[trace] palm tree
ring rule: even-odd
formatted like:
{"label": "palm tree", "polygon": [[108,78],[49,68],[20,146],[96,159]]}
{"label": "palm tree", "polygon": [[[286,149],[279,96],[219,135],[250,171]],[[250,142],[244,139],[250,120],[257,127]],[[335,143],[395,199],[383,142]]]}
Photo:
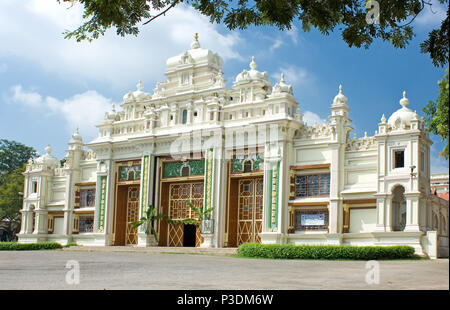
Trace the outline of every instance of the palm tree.
{"label": "palm tree", "polygon": [[209,219],[211,213],[214,208],[205,208],[205,210],[202,206],[198,207],[195,207],[191,202],[187,200],[186,203],[194,212],[196,215],[197,213],[197,218],[189,218],[178,220],[174,220],[170,218],[166,218],[166,222],[173,225],[193,225],[197,226],[201,231],[201,227],[200,223],[205,219]]}
{"label": "palm tree", "polygon": [[153,205],[149,205],[146,209],[144,213],[144,217],[143,215],[140,220],[128,223],[133,227],[131,228],[136,229],[141,226],[144,225],[145,229],[145,234],[148,236],[153,235],[155,239],[156,243],[158,239],[156,231],[154,227],[154,222],[164,217],[164,214],[159,214],[156,209]]}

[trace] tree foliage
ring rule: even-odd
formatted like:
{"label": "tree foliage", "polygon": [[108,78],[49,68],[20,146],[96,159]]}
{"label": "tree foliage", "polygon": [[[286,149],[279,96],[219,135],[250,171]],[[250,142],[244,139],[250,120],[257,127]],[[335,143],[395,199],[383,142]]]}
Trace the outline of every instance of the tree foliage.
{"label": "tree foliage", "polygon": [[153,235],[156,241],[158,240],[157,234],[154,225],[157,220],[164,218],[165,215],[158,212],[157,208],[152,205],[149,205],[144,212],[144,214],[140,219],[140,220],[132,222],[129,223],[133,229],[136,229],[140,227],[140,226],[144,226],[146,235]]}
{"label": "tree foliage", "polygon": [[[369,48],[374,39],[379,39],[389,42],[396,48],[405,48],[414,36],[412,22],[426,7],[432,7],[432,3],[422,0],[376,0],[379,5],[379,20],[375,23],[367,23],[368,14],[375,18],[374,11],[375,5],[374,0],[239,0],[235,1],[217,0],[58,0],[58,2],[65,2],[80,3],[84,9],[83,17],[86,21],[75,30],[65,32],[66,38],[74,38],[78,41],[97,39],[110,28],[115,28],[118,35],[139,35],[139,26],[147,24],[164,15],[173,8],[183,3],[191,6],[210,19],[211,23],[222,23],[231,30],[264,25],[273,26],[282,30],[290,29],[298,19],[304,32],[314,28],[318,29],[322,34],[327,35],[336,29],[341,32],[342,38],[349,46]],[[447,18],[442,22],[441,27],[430,32],[427,40],[421,44],[421,51],[430,55],[435,66],[445,66],[448,60],[448,29],[449,23],[447,10]],[[439,0],[443,4],[449,0]]]}
{"label": "tree foliage", "polygon": [[447,67],[446,73],[442,79],[438,83],[440,90],[439,95],[435,101],[431,101],[424,107],[423,111],[426,115],[425,120],[429,128],[430,132],[440,136],[442,141],[446,141],[446,145],[440,155],[448,159],[449,157],[449,89],[449,70]]}
{"label": "tree foliage", "polygon": [[23,192],[24,188],[24,177],[21,173],[25,170],[23,168],[19,168],[10,173],[5,175],[3,184],[0,185],[0,219],[7,218],[11,220],[16,220],[20,218],[19,210],[21,209],[22,205],[22,197],[19,193]]}
{"label": "tree foliage", "polygon": [[23,167],[23,166],[29,159],[37,156],[36,150],[32,147],[27,146],[21,143],[16,141],[12,141],[4,139],[0,139],[0,185],[4,183],[3,179],[4,179],[7,174],[11,173],[16,170]]}
{"label": "tree foliage", "polygon": [[24,186],[24,177],[21,173],[24,171],[25,165],[28,159],[36,157],[37,153],[35,149],[18,142],[4,139],[0,139],[0,219],[4,218],[15,219],[19,218],[19,211],[22,206],[22,197],[19,193],[23,192]]}

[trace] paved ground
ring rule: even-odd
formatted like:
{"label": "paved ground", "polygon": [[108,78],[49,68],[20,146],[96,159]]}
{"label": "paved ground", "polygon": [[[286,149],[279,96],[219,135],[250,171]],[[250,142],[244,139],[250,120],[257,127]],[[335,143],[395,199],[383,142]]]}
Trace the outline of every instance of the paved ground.
{"label": "paved ground", "polygon": [[[216,289],[444,289],[449,290],[449,259],[437,260],[380,261],[380,284],[368,285],[365,280],[368,272],[365,261],[327,261],[251,259],[212,255],[176,254],[153,253],[142,250],[130,252],[125,249],[113,251],[85,251],[75,249],[68,251],[0,251],[0,289]],[[66,275],[71,270],[66,268],[66,264],[70,259],[79,262],[80,272],[80,284],[70,285],[66,283]],[[165,248],[165,252],[176,253],[175,249]]]}

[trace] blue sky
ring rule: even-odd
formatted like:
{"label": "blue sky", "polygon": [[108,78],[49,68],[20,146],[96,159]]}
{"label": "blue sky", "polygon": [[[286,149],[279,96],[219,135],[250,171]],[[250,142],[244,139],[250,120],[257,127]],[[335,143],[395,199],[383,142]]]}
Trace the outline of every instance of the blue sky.
{"label": "blue sky", "polygon": [[[270,27],[254,28],[232,32],[220,25],[211,25],[207,18],[187,7],[178,7],[165,16],[142,28],[139,37],[118,37],[113,30],[92,43],[63,39],[62,31],[75,28],[81,21],[81,8],[57,4],[56,0],[1,0],[0,5],[0,102],[0,138],[15,140],[34,147],[41,153],[48,143],[53,147],[55,156],[63,158],[72,132],[79,126],[85,142],[91,141],[97,134],[95,126],[113,103],[120,104],[124,94],[135,89],[138,80],[142,80],[146,91],[152,93],[156,82],[165,80],[164,73],[166,59],[187,50],[194,34],[198,32],[201,46],[217,52],[224,60],[223,70],[229,88],[238,73],[247,68],[252,56],[255,56],[259,71],[267,71],[274,85],[278,80],[281,72],[285,72],[286,82],[292,85],[302,112],[310,123],[326,119],[330,113],[330,106],[340,83],[349,101],[350,115],[356,136],[363,136],[366,130],[369,136],[374,134],[382,114],[388,117],[400,107],[399,101],[405,89],[410,102],[409,107],[419,113],[429,100],[437,97],[439,90],[436,82],[443,77],[444,69],[434,67],[428,56],[420,53],[419,46],[429,31],[439,25],[445,14],[445,8],[437,4],[433,6],[434,15],[427,7],[414,22],[416,36],[406,49],[395,49],[388,43],[376,41],[367,49],[350,48],[342,41],[339,31],[325,37],[316,31],[304,33],[298,24],[291,31],[283,32]],[[434,143],[431,151],[433,172],[448,171],[449,163],[437,155],[443,146],[439,137],[431,136]]]}

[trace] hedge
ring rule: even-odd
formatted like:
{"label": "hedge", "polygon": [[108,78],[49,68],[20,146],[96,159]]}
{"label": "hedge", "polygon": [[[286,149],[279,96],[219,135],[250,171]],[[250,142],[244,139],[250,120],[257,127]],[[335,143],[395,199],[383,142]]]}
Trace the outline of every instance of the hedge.
{"label": "hedge", "polygon": [[46,250],[61,249],[62,245],[56,242],[49,242],[29,243],[7,242],[0,242],[0,251],[19,251],[40,250]]}
{"label": "hedge", "polygon": [[410,258],[414,256],[415,249],[410,246],[361,246],[339,245],[304,245],[282,244],[271,244],[245,243],[238,247],[238,256],[249,257],[280,259],[306,259],[337,260],[341,259],[356,260],[370,260],[399,259]]}

